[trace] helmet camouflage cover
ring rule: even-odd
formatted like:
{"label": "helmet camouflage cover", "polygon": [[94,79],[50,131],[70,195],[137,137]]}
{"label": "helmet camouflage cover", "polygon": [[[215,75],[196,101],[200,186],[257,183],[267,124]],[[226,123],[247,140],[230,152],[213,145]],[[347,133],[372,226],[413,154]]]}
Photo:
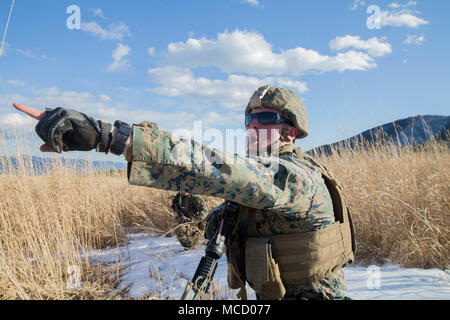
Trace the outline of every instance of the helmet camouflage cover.
{"label": "helmet camouflage cover", "polygon": [[264,86],[258,89],[253,95],[245,111],[245,117],[254,110],[260,108],[273,108],[279,110],[283,116],[293,122],[293,123],[299,132],[296,138],[299,139],[307,137],[309,129],[306,110],[302,100],[298,95],[289,89],[284,88]]}

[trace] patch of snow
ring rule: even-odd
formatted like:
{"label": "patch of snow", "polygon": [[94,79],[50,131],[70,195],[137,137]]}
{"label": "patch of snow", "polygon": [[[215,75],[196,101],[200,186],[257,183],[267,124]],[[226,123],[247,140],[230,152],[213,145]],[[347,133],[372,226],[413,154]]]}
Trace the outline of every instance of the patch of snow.
{"label": "patch of snow", "polygon": [[388,265],[380,267],[373,266],[371,270],[366,267],[354,266],[350,266],[344,269],[347,285],[347,295],[353,299],[362,300],[450,300],[450,275],[448,270],[444,271],[437,269],[402,268],[397,265]]}
{"label": "patch of snow", "polygon": [[[205,253],[205,245],[199,245],[193,250],[185,251],[176,238],[163,238],[145,234],[129,234],[128,238],[130,242],[127,246],[90,251],[88,255],[91,263],[104,263],[119,262],[126,267],[121,278],[120,288],[129,287],[128,297],[137,298],[150,294],[157,299],[180,299],[188,282],[192,279],[201,258]],[[381,267],[349,266],[344,269],[347,282],[347,296],[356,300],[423,300],[428,299],[450,300],[450,270],[444,271],[436,269],[425,270],[414,268],[401,268],[395,265],[386,265]],[[227,288],[227,268],[226,257],[221,257],[214,279],[220,298],[229,300],[236,299],[237,290],[231,290]],[[249,299],[255,299],[254,291],[247,286]]]}

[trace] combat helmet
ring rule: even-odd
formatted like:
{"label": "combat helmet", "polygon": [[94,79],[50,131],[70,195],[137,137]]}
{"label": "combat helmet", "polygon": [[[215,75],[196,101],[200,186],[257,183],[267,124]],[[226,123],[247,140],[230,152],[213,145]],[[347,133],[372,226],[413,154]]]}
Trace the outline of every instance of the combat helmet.
{"label": "combat helmet", "polygon": [[298,95],[289,89],[276,87],[263,86],[254,93],[245,111],[245,117],[255,109],[262,108],[273,108],[279,110],[285,118],[293,122],[293,123],[299,132],[296,139],[301,139],[307,137],[309,129],[306,110],[302,100]]}

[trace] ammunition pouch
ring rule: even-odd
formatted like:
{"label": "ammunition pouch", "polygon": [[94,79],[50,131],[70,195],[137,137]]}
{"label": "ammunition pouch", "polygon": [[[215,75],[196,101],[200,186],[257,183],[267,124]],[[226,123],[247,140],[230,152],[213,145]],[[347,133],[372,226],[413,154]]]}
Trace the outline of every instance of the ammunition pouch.
{"label": "ammunition pouch", "polygon": [[286,292],[281,276],[279,266],[272,257],[271,239],[267,237],[252,237],[247,239],[245,249],[245,270],[252,270],[246,275],[246,279],[250,285],[255,291],[259,299],[264,300],[279,300],[283,298]]}
{"label": "ammunition pouch", "polygon": [[232,243],[228,243],[226,253],[228,264],[228,284],[231,289],[237,289],[241,288],[244,283],[245,288],[244,263],[245,259],[243,255],[243,251],[238,241],[233,241]]}
{"label": "ammunition pouch", "polygon": [[353,253],[350,257],[345,251],[344,244],[340,223],[336,223],[328,227],[314,231],[294,234],[276,235],[272,237],[273,254],[279,264],[281,269],[281,277],[285,285],[300,285],[324,279],[326,277],[342,268],[353,260]]}

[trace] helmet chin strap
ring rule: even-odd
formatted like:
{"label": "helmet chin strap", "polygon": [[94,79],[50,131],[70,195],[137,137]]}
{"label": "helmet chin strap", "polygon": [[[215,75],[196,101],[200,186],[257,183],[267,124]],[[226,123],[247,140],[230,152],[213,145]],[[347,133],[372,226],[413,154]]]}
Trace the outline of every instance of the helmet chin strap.
{"label": "helmet chin strap", "polygon": [[287,126],[285,125],[283,125],[282,132],[279,140],[281,143],[282,144],[290,143],[291,141],[291,139],[289,139],[289,130]]}
{"label": "helmet chin strap", "polygon": [[[277,144],[277,149],[278,152],[284,147],[287,145],[293,145],[295,142],[295,138],[289,137],[289,127],[286,125],[284,125],[282,129],[282,133],[280,136],[279,140],[273,144]],[[267,147],[267,154],[269,154],[269,156],[272,152],[272,145]]]}
{"label": "helmet chin strap", "polygon": [[282,133],[279,140],[279,148],[281,148],[286,145],[295,143],[295,137],[289,137],[289,128],[291,128],[287,125],[283,125],[282,132]]}

